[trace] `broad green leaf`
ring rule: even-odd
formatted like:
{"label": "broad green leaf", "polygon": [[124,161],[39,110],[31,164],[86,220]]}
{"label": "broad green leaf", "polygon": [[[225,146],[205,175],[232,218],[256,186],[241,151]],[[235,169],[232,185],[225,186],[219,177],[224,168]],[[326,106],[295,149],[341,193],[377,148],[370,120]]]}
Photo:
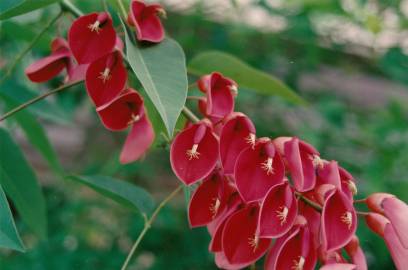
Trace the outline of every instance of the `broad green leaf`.
{"label": "broad green leaf", "polygon": [[141,188],[119,179],[115,179],[107,176],[70,176],[68,178],[86,185],[91,188],[105,196],[108,197],[122,205],[123,205],[137,212],[139,211],[146,214],[151,212],[154,205],[153,200],[151,196],[148,192]]}
{"label": "broad green leaf", "polygon": [[46,210],[45,201],[36,177],[31,167],[26,160],[18,146],[13,140],[9,134],[5,129],[0,128],[0,156],[1,160],[0,165],[0,183],[3,187],[5,191],[14,203],[23,221],[38,235],[43,238],[46,238],[47,227]]}
{"label": "broad green leaf", "polygon": [[30,12],[36,10],[54,3],[59,1],[61,0],[2,0],[0,6],[0,20],[4,20],[10,18]]}
{"label": "broad green leaf", "polygon": [[[14,118],[23,130],[31,144],[38,149],[38,150],[43,156],[47,161],[53,170],[58,174],[62,174],[63,170],[59,162],[56,154],[52,146],[49,141],[45,131],[41,125],[29,111],[23,110],[17,113],[13,116]],[[5,96],[3,97],[7,104],[6,108],[9,110],[18,105],[11,100]]]}
{"label": "broad green leaf", "polygon": [[262,71],[255,69],[236,57],[227,53],[216,51],[208,51],[210,52],[205,52],[198,55],[191,60],[188,66],[188,71],[193,74],[199,76],[216,71],[220,72],[224,75],[229,77],[236,81],[240,87],[249,89],[261,94],[280,96],[286,100],[296,104],[305,104],[306,102],[291,89],[278,79]]}
{"label": "broad green leaf", "polygon": [[17,250],[18,251],[25,251],[24,245],[21,240],[15,225],[13,218],[7,199],[0,184],[0,247]]}
{"label": "broad green leaf", "polygon": [[128,61],[132,69],[144,88],[160,115],[170,137],[172,136],[177,120],[185,103],[187,94],[188,83],[184,52],[177,42],[169,38],[158,44],[146,46],[135,44],[131,41],[126,29],[126,51]]}

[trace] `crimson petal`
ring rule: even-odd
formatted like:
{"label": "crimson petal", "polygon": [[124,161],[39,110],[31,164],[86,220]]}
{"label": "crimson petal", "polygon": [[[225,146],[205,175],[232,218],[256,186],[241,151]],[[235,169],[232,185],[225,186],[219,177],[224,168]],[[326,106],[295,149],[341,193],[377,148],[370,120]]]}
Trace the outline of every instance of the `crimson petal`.
{"label": "crimson petal", "polygon": [[233,112],[234,106],[234,97],[231,88],[236,88],[236,83],[232,80],[228,78],[217,72],[215,72],[210,74],[208,85],[208,88],[206,92],[207,100],[206,114],[212,117],[218,118],[222,118],[228,115]]}
{"label": "crimson petal", "polygon": [[28,77],[31,81],[39,83],[47,81],[53,78],[59,74],[67,65],[68,61],[69,61],[70,53],[68,49],[61,49],[56,52],[52,53],[52,54],[33,63],[26,68],[25,72]]}
{"label": "crimson petal", "polygon": [[220,137],[220,156],[225,175],[234,174],[234,167],[237,159],[242,150],[249,146],[253,146],[255,143],[255,128],[251,120],[245,115],[241,113],[233,113],[226,121],[222,129]]}
{"label": "crimson petal", "polygon": [[94,61],[112,51],[116,42],[116,34],[112,24],[112,20],[108,13],[104,12],[100,13],[93,13],[79,17],[72,24],[68,34],[68,41],[72,52],[79,64],[89,63]]}
{"label": "crimson petal", "polygon": [[342,263],[334,263],[332,264],[327,264],[320,268],[320,270],[357,270],[357,269],[356,265],[352,264]]}
{"label": "crimson petal", "polygon": [[282,236],[290,230],[294,223],[298,212],[297,201],[292,190],[287,182],[273,186],[268,192],[261,205],[259,221],[259,233],[260,237],[275,238]]}
{"label": "crimson petal", "polygon": [[182,182],[188,185],[192,184],[204,178],[209,175],[216,165],[218,157],[218,141],[211,129],[210,124],[206,121],[202,121],[197,123],[177,134],[171,146],[170,155],[171,166],[174,172]]}
{"label": "crimson petal", "polygon": [[347,253],[351,259],[352,263],[355,264],[358,270],[366,270],[368,269],[366,259],[363,251],[360,246],[358,237],[357,236],[353,236],[353,237],[349,243],[345,246],[345,249]]}
{"label": "crimson petal", "polygon": [[86,74],[86,88],[89,96],[97,107],[109,102],[113,100],[124,88],[127,80],[127,71],[123,64],[122,56],[119,51],[115,51],[91,63],[88,68]]}
{"label": "crimson petal", "polygon": [[357,226],[357,218],[356,213],[351,201],[349,199],[340,189],[335,189],[327,198],[323,207],[322,214],[322,237],[324,246],[328,252],[342,248],[349,242],[355,233]]}
{"label": "crimson petal", "polygon": [[280,156],[275,149],[275,148],[270,139],[266,138],[259,139],[254,148],[248,147],[240,153],[237,159],[234,172],[237,188],[244,201],[249,202],[263,199],[271,187],[282,182],[284,178],[285,171],[283,162]]}
{"label": "crimson petal", "polygon": [[142,118],[134,122],[123,146],[122,151],[120,155],[120,162],[123,164],[129,163],[138,160],[149,148],[152,144],[154,140],[155,136],[153,128],[151,123],[146,114],[144,114]]}
{"label": "crimson petal", "polygon": [[143,99],[137,91],[133,89],[129,88],[120,95],[115,98],[112,102],[104,105],[97,108],[97,111],[105,127],[110,130],[117,131],[125,129],[134,123],[143,118],[145,114],[143,102]]}
{"label": "crimson petal", "polygon": [[229,264],[249,264],[259,259],[267,250],[272,240],[260,238],[256,233],[258,223],[259,207],[256,203],[252,205],[249,205],[233,214],[227,221],[223,230],[222,241],[222,247]]}
{"label": "crimson petal", "polygon": [[155,43],[161,42],[164,38],[164,31],[163,26],[158,16],[161,12],[163,15],[164,11],[161,5],[157,4],[152,4],[148,5],[142,1],[133,0],[130,5],[130,11],[128,19],[129,23],[136,28],[136,36],[139,41],[147,41]]}

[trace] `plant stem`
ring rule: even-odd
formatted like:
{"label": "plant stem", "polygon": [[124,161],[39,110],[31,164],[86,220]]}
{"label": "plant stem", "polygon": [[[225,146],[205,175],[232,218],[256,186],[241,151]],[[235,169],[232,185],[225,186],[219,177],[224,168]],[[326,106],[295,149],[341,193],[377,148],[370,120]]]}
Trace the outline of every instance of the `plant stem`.
{"label": "plant stem", "polygon": [[123,19],[124,20],[126,21],[127,15],[126,9],[125,8],[122,2],[122,0],[117,0],[118,5],[121,11]]}
{"label": "plant stem", "polygon": [[184,106],[182,110],[183,115],[192,122],[195,123],[199,122],[200,121],[198,117],[189,109],[185,106]]}
{"label": "plant stem", "polygon": [[33,47],[43,35],[45,32],[49,30],[52,25],[62,16],[63,12],[61,10],[54,18],[49,21],[41,31],[37,34],[23,51],[17,56],[8,69],[0,81],[0,85],[8,76],[10,76],[12,72],[21,60]]}
{"label": "plant stem", "polygon": [[78,9],[70,0],[63,0],[60,4],[62,9],[69,12],[73,14],[74,16],[79,17],[83,15],[83,12]]}
{"label": "plant stem", "polygon": [[295,192],[296,196],[302,200],[304,202],[316,210],[320,212],[322,211],[322,207],[320,205],[305,197],[300,193],[299,192]]}
{"label": "plant stem", "polygon": [[121,270],[125,270],[127,267],[133,255],[144,236],[150,228],[160,211],[171,199],[176,196],[178,192],[180,192],[183,186],[179,185],[176,189],[171,192],[158,206],[148,220],[145,216],[145,222],[143,230],[141,232],[132,247],[124,263],[121,268]]}
{"label": "plant stem", "polygon": [[79,81],[68,84],[65,84],[61,86],[43,94],[32,99],[20,105],[9,111],[2,116],[0,118],[0,122],[11,116],[16,113],[32,104],[37,102],[49,96],[54,94],[65,90],[75,85],[82,83],[84,81]]}

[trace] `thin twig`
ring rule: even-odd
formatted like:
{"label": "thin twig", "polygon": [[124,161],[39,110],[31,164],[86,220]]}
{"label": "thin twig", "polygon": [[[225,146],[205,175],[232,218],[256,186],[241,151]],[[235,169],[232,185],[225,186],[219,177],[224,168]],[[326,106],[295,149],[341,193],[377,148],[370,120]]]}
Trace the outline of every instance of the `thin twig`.
{"label": "thin twig", "polygon": [[0,117],[0,122],[11,116],[21,110],[22,110],[30,105],[39,101],[49,96],[54,94],[65,90],[75,85],[82,83],[84,81],[77,81],[69,84],[65,84],[61,86],[43,94],[32,99],[18,106],[4,114],[4,115]]}
{"label": "thin twig", "polygon": [[132,247],[124,263],[121,268],[121,270],[125,270],[127,267],[133,255],[144,236],[150,228],[160,211],[178,192],[182,190],[183,185],[179,185],[176,189],[169,194],[159,205],[155,210],[149,219],[145,216],[145,222],[143,230],[141,232]]}
{"label": "thin twig", "polygon": [[61,10],[53,19],[51,19],[45,26],[32,40],[22,52],[17,56],[8,69],[4,75],[0,80],[0,84],[9,76],[10,76],[17,65],[21,60],[33,47],[43,35],[43,34],[49,30],[52,25],[60,18],[63,13]]}
{"label": "thin twig", "polygon": [[300,193],[299,192],[295,192],[296,196],[302,200],[304,202],[316,210],[320,212],[322,211],[322,207],[318,204],[307,198]]}
{"label": "thin twig", "polygon": [[60,4],[62,9],[71,13],[76,17],[79,17],[83,15],[83,12],[78,9],[70,0],[63,0]]}

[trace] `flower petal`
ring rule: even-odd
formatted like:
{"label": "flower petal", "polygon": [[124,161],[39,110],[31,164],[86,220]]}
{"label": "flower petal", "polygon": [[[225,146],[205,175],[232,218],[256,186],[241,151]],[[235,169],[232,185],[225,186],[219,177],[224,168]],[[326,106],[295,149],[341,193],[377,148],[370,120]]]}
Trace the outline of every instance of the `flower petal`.
{"label": "flower petal", "polygon": [[271,187],[275,185],[283,182],[285,170],[283,162],[269,138],[260,138],[254,148],[248,147],[240,153],[237,159],[234,172],[237,188],[244,201],[249,202],[255,201],[263,199]]}
{"label": "flower petal", "polygon": [[173,141],[170,152],[170,160],[173,171],[182,182],[188,185],[192,184],[208,176],[215,167],[219,155],[218,152],[218,141],[217,139],[206,122],[202,121],[184,130],[178,134]]}
{"label": "flower petal", "polygon": [[75,58],[79,64],[90,63],[107,54],[113,50],[116,40],[116,34],[112,24],[112,20],[108,13],[104,12],[99,13],[93,13],[79,17],[72,24],[68,34],[68,40],[70,48]]}
{"label": "flower petal", "polygon": [[320,270],[355,270],[359,269],[354,264],[338,263],[335,263],[331,264],[327,264],[320,268]]}
{"label": "flower petal", "polygon": [[89,96],[97,107],[110,102],[122,91],[125,86],[127,79],[127,71],[123,64],[122,56],[119,51],[115,51],[91,63],[86,73],[86,88]]}
{"label": "flower petal", "polygon": [[155,137],[154,131],[151,123],[146,114],[138,121],[134,122],[129,133],[127,137],[120,156],[120,161],[123,165],[137,160],[149,149],[153,142]]}
{"label": "flower petal", "polygon": [[239,113],[234,113],[227,119],[222,129],[220,137],[220,156],[225,175],[226,174],[229,175],[234,173],[234,169],[236,161],[238,157],[242,150],[249,146],[253,146],[255,143],[255,128],[252,122],[246,115]]}
{"label": "flower petal", "polygon": [[25,71],[26,74],[31,81],[38,83],[48,81],[56,76],[66,67],[69,60],[70,54],[69,50],[65,49],[66,50],[60,50],[57,52],[51,54],[51,55],[41,59],[33,63],[26,68]]}

